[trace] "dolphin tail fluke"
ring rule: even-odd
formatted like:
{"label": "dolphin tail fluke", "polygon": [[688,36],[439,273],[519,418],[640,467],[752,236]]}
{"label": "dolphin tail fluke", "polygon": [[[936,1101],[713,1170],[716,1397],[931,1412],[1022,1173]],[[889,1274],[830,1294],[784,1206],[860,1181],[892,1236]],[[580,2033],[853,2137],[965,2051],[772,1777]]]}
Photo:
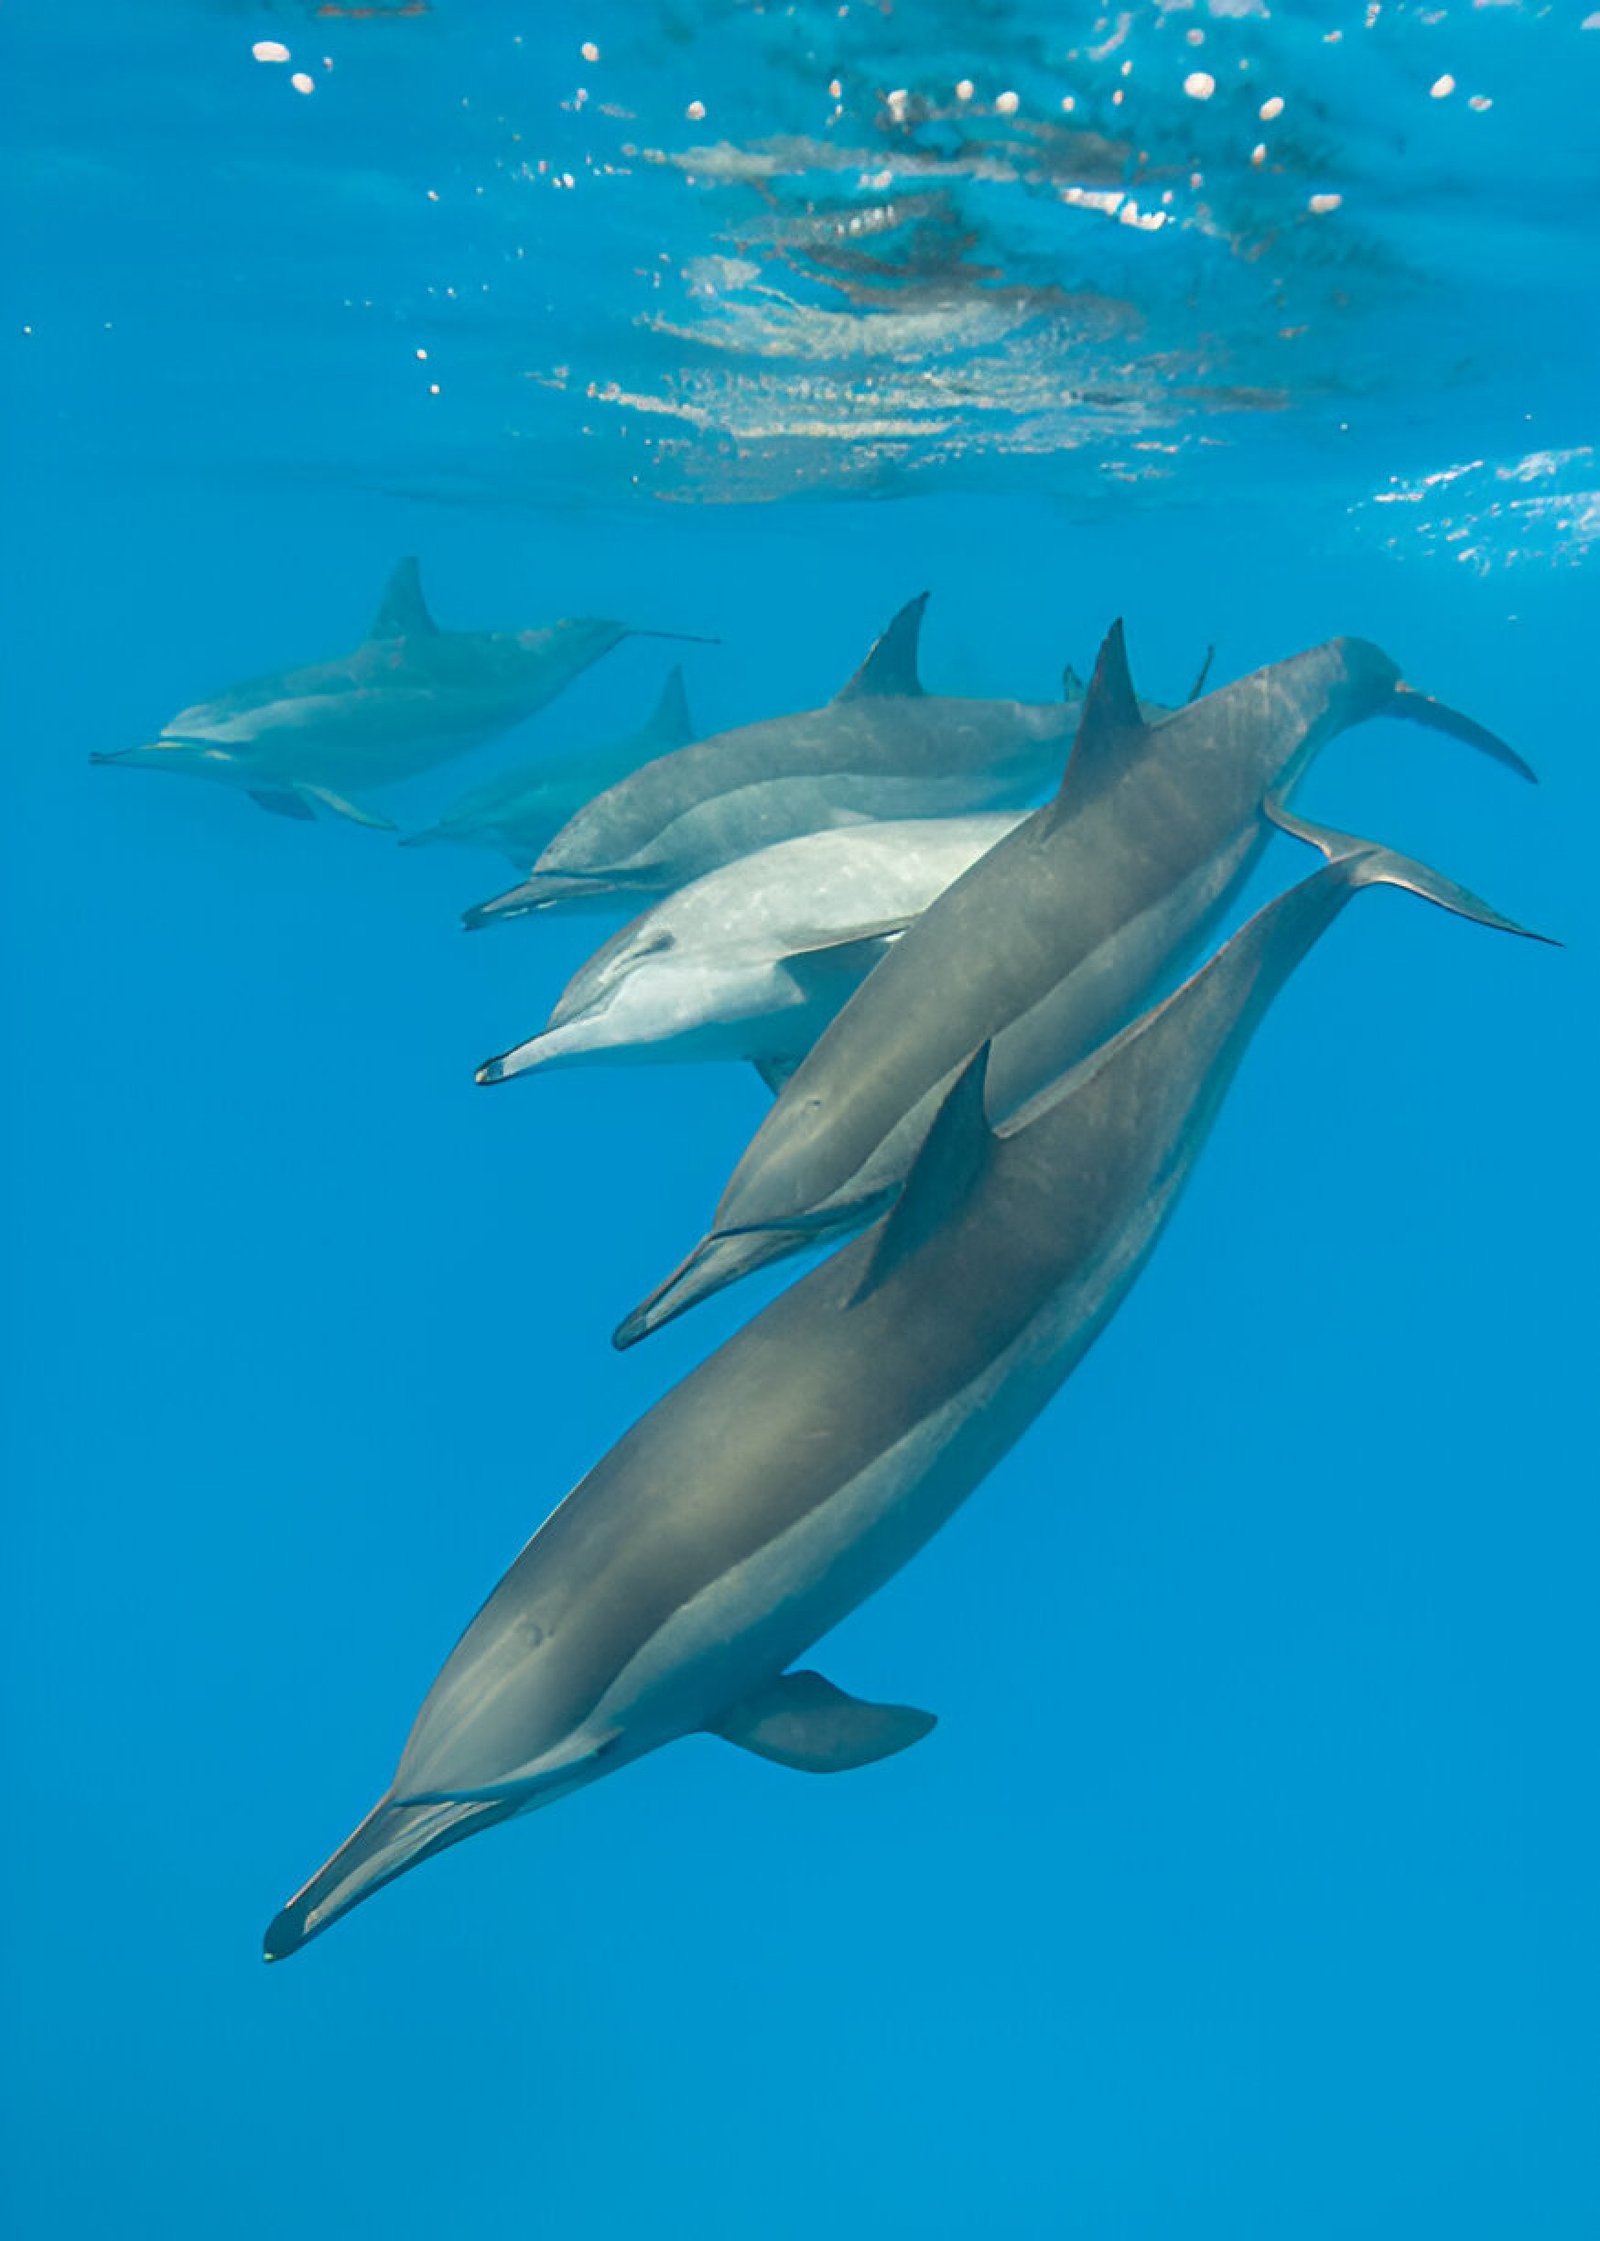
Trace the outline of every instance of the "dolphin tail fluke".
{"label": "dolphin tail fluke", "polygon": [[1403,853],[1311,821],[1289,810],[1279,796],[1269,796],[1264,807],[1271,822],[1288,834],[1319,849],[1331,866],[1341,868],[1350,887],[1390,885],[1410,891],[1446,910],[1480,924],[1554,946],[1561,944],[1505,916],[1466,888]]}
{"label": "dolphin tail fluke", "polygon": [[613,1347],[624,1350],[745,1276],[784,1259],[822,1240],[826,1233],[802,1229],[767,1229],[726,1234],[713,1233],[704,1239],[656,1289],[619,1324],[613,1335]]}
{"label": "dolphin tail fluke", "polygon": [[1485,727],[1441,702],[1403,683],[1394,685],[1391,701],[1384,712],[1446,734],[1474,747],[1517,773],[1531,783],[1538,783],[1536,773],[1512,748]]}
{"label": "dolphin tail fluke", "polygon": [[289,1956],[386,1883],[480,1827],[512,1811],[511,1801],[482,1802],[461,1800],[424,1804],[399,1804],[387,1795],[318,1871],[275,1916],[264,1935],[263,1956],[269,1963]]}

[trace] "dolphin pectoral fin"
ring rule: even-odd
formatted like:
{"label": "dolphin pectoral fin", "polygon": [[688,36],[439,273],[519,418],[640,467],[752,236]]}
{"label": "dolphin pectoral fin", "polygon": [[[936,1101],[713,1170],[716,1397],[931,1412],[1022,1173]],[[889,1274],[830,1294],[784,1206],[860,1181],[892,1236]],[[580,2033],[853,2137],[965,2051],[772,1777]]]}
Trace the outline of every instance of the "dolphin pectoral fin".
{"label": "dolphin pectoral fin", "polygon": [[405,637],[438,635],[438,628],[427,608],[421,588],[419,562],[413,555],[400,561],[392,572],[368,634],[370,640],[385,640]]}
{"label": "dolphin pectoral fin", "polygon": [[298,790],[304,798],[321,805],[333,814],[368,829],[394,833],[396,828],[392,821],[360,806],[327,788],[303,781]]}
{"label": "dolphin pectoral fin", "polygon": [[853,1698],[814,1671],[786,1674],[737,1705],[712,1731],[724,1739],[771,1761],[802,1771],[828,1774],[867,1765],[903,1750],[922,1739],[936,1724],[936,1715],[909,1706],[873,1704]]}
{"label": "dolphin pectoral fin", "polygon": [[297,792],[289,790],[257,790],[251,789],[248,797],[261,808],[274,814],[301,821],[313,821],[316,813]]}
{"label": "dolphin pectoral fin", "polygon": [[866,1299],[944,1225],[971,1190],[986,1163],[994,1140],[985,1113],[985,1091],[990,1045],[987,1041],[966,1064],[949,1090],[910,1169],[903,1188],[881,1229],[873,1252],[849,1304],[854,1307]]}
{"label": "dolphin pectoral fin", "polygon": [[1441,702],[1403,683],[1396,683],[1391,700],[1382,712],[1437,730],[1471,745],[1532,783],[1538,783],[1536,773],[1514,750],[1485,727]]}
{"label": "dolphin pectoral fin", "polygon": [[775,1098],[780,1094],[800,1062],[797,1058],[756,1058],[752,1063],[764,1085]]}
{"label": "dolphin pectoral fin", "polygon": [[882,958],[891,942],[912,922],[907,914],[842,934],[824,943],[786,953],[782,967],[798,985],[804,997],[838,998],[842,982],[862,979]]}
{"label": "dolphin pectoral fin", "polygon": [[923,592],[900,610],[875,642],[863,662],[835,698],[840,702],[871,696],[915,697],[923,693],[917,666],[920,629],[929,594]]}

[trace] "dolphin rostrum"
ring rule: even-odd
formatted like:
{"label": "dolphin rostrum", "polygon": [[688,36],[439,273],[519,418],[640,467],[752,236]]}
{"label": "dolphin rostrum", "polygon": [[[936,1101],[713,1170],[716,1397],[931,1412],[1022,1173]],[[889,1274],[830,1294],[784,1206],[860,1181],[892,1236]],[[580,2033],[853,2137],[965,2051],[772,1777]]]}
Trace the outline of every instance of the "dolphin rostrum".
{"label": "dolphin rostrum", "polygon": [[1061,702],[1040,704],[947,697],[924,693],[916,664],[927,593],[900,610],[843,690],[823,708],[738,727],[653,762],[586,804],[551,841],[526,881],[464,915],[469,928],[600,895],[666,892],[728,861],[797,835],[872,818],[896,820],[1019,808],[1036,801],[1054,774],[1077,721],[1082,691],[1069,669]]}
{"label": "dolphin rostrum", "polygon": [[153,743],[90,757],[96,763],[171,770],[242,788],[261,808],[307,820],[321,810],[387,831],[391,822],[359,806],[346,791],[400,782],[469,750],[531,716],[623,638],[642,634],[609,620],[567,619],[519,632],[443,632],[424,603],[417,560],[407,557],[394,569],[367,638],[347,657],[262,676],[179,712]]}
{"label": "dolphin rostrum", "polygon": [[411,847],[446,842],[495,850],[525,870],[573,814],[591,798],[649,762],[689,744],[694,736],[681,669],[672,669],[651,718],[639,731],[605,745],[545,759],[498,776],[470,793],[448,810],[437,824],[405,837],[401,845]]}
{"label": "dolphin rostrum", "polygon": [[1019,823],[1022,812],[967,817],[875,822],[798,836],[724,865],[660,900],[608,940],[571,978],[541,1033],[478,1069],[479,1084],[502,1082],[534,1070],[597,1061],[609,1063],[749,1059],[773,1086],[788,1073],[893,940],[950,882]]}
{"label": "dolphin rostrum", "polygon": [[866,1764],[913,1744],[935,1724],[923,1710],[860,1702],[793,1662],[911,1559],[1019,1436],[1105,1324],[1155,1246],[1256,1024],[1285,978],[1360,885],[1393,883],[1486,924],[1521,931],[1453,884],[1393,852],[1325,835],[1333,861],[1258,914],[1181,988],[1098,1051],[996,1134],[984,1120],[982,1050],[960,1074],[890,1215],[773,1302],[657,1403],[537,1530],[456,1645],[422,1705],[388,1790],[355,1832],[272,1921],[264,1942],[269,1961],[291,1954],[383,1884],[475,1831],[547,1804],[677,1738],[705,1730],[790,1767],[824,1773]]}
{"label": "dolphin rostrum", "polygon": [[1533,773],[1491,733],[1401,683],[1395,664],[1368,642],[1342,638],[1258,671],[1151,723],[1134,696],[1119,623],[1103,645],[1059,793],[938,897],[843,1008],[788,1081],[730,1178],[707,1234],[683,1262],[616,1330],[615,1344],[626,1346],[746,1273],[867,1218],[899,1185],[954,1071],[980,1042],[995,1042],[988,1088],[990,1117],[1000,1119],[1120,1027],[1214,924],[1259,858],[1275,822],[1295,827],[1279,800],[1335,734],[1374,715],[1397,715],[1453,734],[1531,778]]}

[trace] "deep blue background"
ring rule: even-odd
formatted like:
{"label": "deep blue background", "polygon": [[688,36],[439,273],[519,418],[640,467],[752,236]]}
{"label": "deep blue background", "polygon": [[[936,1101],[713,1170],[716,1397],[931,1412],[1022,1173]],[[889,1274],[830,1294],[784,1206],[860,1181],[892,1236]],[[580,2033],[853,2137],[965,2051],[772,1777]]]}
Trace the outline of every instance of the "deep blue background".
{"label": "deep blue background", "polygon": [[[316,329],[276,336],[184,293],[184,242],[261,216],[237,175],[144,225],[137,199],[63,191],[15,265],[0,358],[11,403],[4,923],[7,1587],[3,2198],[18,2236],[580,2235],[1253,2237],[1591,2235],[1597,2228],[1594,1382],[1593,582],[1571,567],[1471,568],[1354,538],[1337,506],[1110,512],[980,493],[858,507],[453,510],[266,471],[282,432],[360,412],[343,378],[321,393]],[[226,793],[87,765],[230,678],[353,643],[394,558],[411,550],[443,622],[482,627],[592,610],[723,636],[688,663],[690,701],[705,728],[825,697],[902,599],[929,584],[928,683],[1047,697],[1120,611],[1144,688],[1176,692],[1213,636],[1223,675],[1348,630],[1516,742],[1545,779],[1536,793],[1445,740],[1377,724],[1335,746],[1301,797],[1308,811],[1414,850],[1571,946],[1563,954],[1493,937],[1391,893],[1361,898],[1284,994],[1151,1272],[1067,1391],[945,1536],[818,1655],[841,1684],[937,1708],[932,1741],[859,1777],[813,1783],[704,1740],[407,1878],[287,1967],[261,1968],[259,1930],[383,1787],[417,1701],[459,1629],[531,1528],[637,1412],[749,1306],[735,1296],[620,1359],[605,1334],[694,1237],[764,1098],[744,1072],[569,1073],[484,1096],[473,1063],[534,1030],[598,923],[528,924],[463,938],[455,912],[502,881],[497,861],[267,818]],[[559,747],[642,720],[671,650],[627,646],[513,743],[417,792],[406,820],[538,739]],[[183,52],[225,108],[266,98],[236,55],[289,17],[194,11]],[[184,131],[124,49],[125,134],[175,177]],[[1544,368],[1528,442],[1592,436],[1592,401]],[[115,106],[86,36],[40,99]],[[409,374],[372,407],[421,432],[430,402]]]}

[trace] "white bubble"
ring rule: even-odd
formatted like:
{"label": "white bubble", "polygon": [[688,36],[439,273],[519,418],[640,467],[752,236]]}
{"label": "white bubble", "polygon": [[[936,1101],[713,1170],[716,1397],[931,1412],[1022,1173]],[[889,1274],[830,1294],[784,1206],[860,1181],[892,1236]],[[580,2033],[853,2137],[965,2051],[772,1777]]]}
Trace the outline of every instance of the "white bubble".
{"label": "white bubble", "polygon": [[1284,98],[1277,96],[1272,96],[1262,104],[1258,113],[1262,121],[1273,121],[1283,112],[1285,105]]}
{"label": "white bubble", "polygon": [[309,75],[302,72],[293,75],[290,82],[294,90],[303,95],[309,95],[314,89],[314,79]]}
{"label": "white bubble", "polygon": [[954,91],[957,99],[963,102],[968,102],[972,100],[975,90],[974,82],[969,78],[964,78],[956,84]]}
{"label": "white bubble", "polygon": [[1186,95],[1192,99],[1202,101],[1210,99],[1216,90],[1216,82],[1212,74],[1202,71],[1197,71],[1189,74],[1184,80],[1183,89]]}
{"label": "white bubble", "polygon": [[291,60],[289,47],[279,42],[271,40],[262,40],[255,43],[251,50],[253,58],[261,63],[284,64]]}
{"label": "white bubble", "polygon": [[1344,199],[1341,193],[1320,193],[1309,197],[1308,208],[1314,214],[1328,214],[1340,208]]}
{"label": "white bubble", "polygon": [[1431,98],[1438,100],[1448,98],[1456,89],[1456,81],[1453,75],[1447,73],[1440,76],[1429,89]]}
{"label": "white bubble", "polygon": [[580,50],[582,59],[591,64],[600,61],[600,50],[594,42],[584,42]]}
{"label": "white bubble", "polygon": [[1020,105],[1020,96],[1014,91],[1003,91],[996,98],[994,106],[997,114],[1008,116],[1016,114]]}
{"label": "white bubble", "polygon": [[690,102],[686,108],[685,115],[691,121],[702,121],[706,114],[705,104],[698,99]]}

